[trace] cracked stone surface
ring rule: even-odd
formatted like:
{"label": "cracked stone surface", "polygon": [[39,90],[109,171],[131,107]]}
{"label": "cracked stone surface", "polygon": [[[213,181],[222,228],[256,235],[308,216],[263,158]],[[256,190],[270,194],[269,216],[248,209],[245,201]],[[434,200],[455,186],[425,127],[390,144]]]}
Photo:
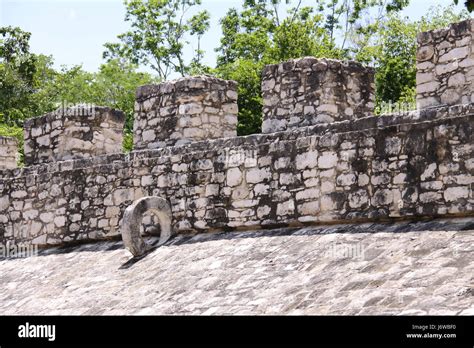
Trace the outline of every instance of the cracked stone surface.
{"label": "cracked stone surface", "polygon": [[39,256],[21,259],[0,259],[0,313],[20,315],[63,314],[79,315],[158,314],[201,314],[210,315],[233,314],[311,314],[424,315],[474,315],[474,222],[472,218],[415,222],[350,224],[244,232],[205,234],[190,236],[178,236],[139,259],[132,259],[119,240],[69,247],[58,247],[40,251]]}

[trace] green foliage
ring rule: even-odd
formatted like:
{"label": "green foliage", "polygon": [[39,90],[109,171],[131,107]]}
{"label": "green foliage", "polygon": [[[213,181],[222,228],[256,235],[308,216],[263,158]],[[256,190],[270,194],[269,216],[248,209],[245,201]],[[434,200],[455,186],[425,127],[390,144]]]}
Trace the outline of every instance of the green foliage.
{"label": "green foliage", "polygon": [[[466,8],[469,12],[473,12],[474,10],[474,0],[465,0],[464,3]],[[459,2],[459,0],[454,0],[454,3],[457,5]]]}
{"label": "green foliage", "polygon": [[409,0],[320,0],[316,2],[319,4],[318,10],[325,16],[325,28],[328,32],[331,39],[338,37],[342,40],[339,44],[341,49],[344,50],[353,57],[359,53],[360,48],[365,46],[358,45],[354,45],[354,40],[357,41],[357,38],[362,37],[367,40],[370,40],[371,36],[376,33],[381,22],[391,13],[399,11],[408,5]]}
{"label": "green foliage", "polygon": [[414,88],[416,85],[416,35],[418,31],[416,23],[410,23],[396,15],[391,15],[386,25],[381,31],[381,42],[379,50],[379,55],[375,57],[377,66],[376,75],[376,91],[377,101],[395,102],[400,99],[405,88]]}
{"label": "green foliage", "polygon": [[220,77],[237,81],[239,90],[239,96],[238,100],[239,112],[238,135],[245,135],[260,132],[261,126],[262,101],[261,94],[261,75],[263,68],[266,64],[277,63],[288,59],[309,56],[335,58],[345,58],[344,52],[339,49],[323,27],[323,18],[321,14],[315,14],[313,9],[309,7],[301,7],[301,2],[289,11],[286,18],[282,19],[276,6],[282,2],[277,0],[267,1],[263,0],[255,1],[248,0],[244,2],[243,11],[239,12],[235,9],[230,9],[221,21],[223,34],[220,47],[215,51],[219,52],[215,73]]}
{"label": "green foliage", "polygon": [[29,45],[30,33],[24,32],[19,28],[15,28],[11,27],[0,27],[0,110],[2,110],[4,122],[12,124],[17,120],[24,119],[25,115],[31,111],[31,105],[29,102],[28,97],[35,88],[35,82],[34,78],[36,71],[36,57],[29,52]]}
{"label": "green foliage", "polygon": [[90,87],[94,78],[94,74],[83,71],[81,66],[79,65],[69,68],[63,65],[59,71],[53,70],[47,80],[43,82],[42,87],[34,96],[38,103],[42,103],[42,106],[38,112],[30,117],[39,116],[44,113],[57,109],[59,107],[64,107],[83,102],[88,102],[88,98],[91,92]]}
{"label": "green foliage", "polygon": [[147,84],[159,81],[146,73],[141,73],[136,71],[136,66],[122,62],[122,61],[115,59],[101,66],[99,72],[95,74],[92,82],[89,87],[90,93],[86,101],[94,104],[112,107],[123,111],[126,116],[126,121],[124,129],[124,148],[127,152],[131,150],[133,145],[133,135],[132,137],[135,97],[135,92],[138,87]]}
{"label": "green foliage", "polygon": [[[108,106],[125,111],[124,149],[129,152],[134,144],[132,134],[135,90],[138,86],[166,80],[172,74],[210,74],[237,81],[239,113],[238,134],[245,135],[260,132],[262,107],[261,86],[261,74],[265,65],[306,56],[356,60],[377,68],[376,78],[377,112],[383,112],[386,105],[397,111],[406,104],[410,107],[415,103],[416,65],[416,36],[418,32],[442,27],[469,17],[468,11],[457,13],[453,7],[433,7],[420,21],[412,21],[407,17],[401,17],[400,12],[410,0],[315,0],[312,7],[302,7],[302,0],[243,0],[242,10],[230,9],[221,21],[222,35],[218,49],[217,65],[214,70],[202,64],[204,52],[201,48],[202,37],[210,28],[210,13],[196,10],[193,16],[187,14],[201,4],[201,0],[126,0],[126,19],[132,27],[129,31],[118,36],[119,42],[105,44],[104,56],[107,60],[96,73],[85,72],[81,66],[63,67],[58,70],[53,68],[53,57],[29,53],[29,41],[31,34],[14,27],[0,27],[0,135],[16,136],[22,142],[21,124],[23,120],[49,112],[59,107],[82,103]],[[158,74],[158,78],[136,71],[139,64],[151,67]],[[195,44],[191,59],[185,59],[184,48],[192,38]],[[473,0],[464,2],[469,12],[474,9]],[[279,13],[282,5],[290,8],[284,13]]]}
{"label": "green foliage", "polygon": [[28,42],[30,34],[22,31],[18,28],[0,28],[0,34],[3,38],[0,42],[0,108],[2,115],[1,123],[3,135],[15,135],[22,143],[22,135],[21,128],[23,120],[41,115],[61,107],[65,107],[80,103],[87,103],[111,107],[122,110],[126,115],[126,122],[124,132],[124,148],[130,152],[133,143],[131,135],[133,129],[134,95],[137,87],[158,81],[149,74],[137,72],[137,66],[129,63],[125,60],[113,59],[102,65],[97,73],[90,73],[83,70],[81,66],[63,67],[58,71],[53,68],[53,60],[52,56],[36,55],[30,54]]}
{"label": "green foliage", "polygon": [[444,7],[439,5],[437,6],[433,6],[428,10],[426,15],[422,16],[419,22],[419,31],[425,31],[437,29],[446,27],[453,23],[461,21],[470,18],[469,13],[465,10],[458,12],[455,9],[453,5]]}
{"label": "green foliage", "polygon": [[29,52],[29,41],[31,33],[26,32],[17,27],[7,26],[9,27],[1,27],[0,30],[1,39],[0,40],[0,58],[6,62],[15,62],[20,61],[21,63],[22,58],[28,58]]}
{"label": "green foliage", "polygon": [[297,17],[287,18],[280,23],[275,29],[270,47],[265,54],[264,60],[276,62],[281,62],[289,59],[312,55],[310,56],[333,58],[341,58],[345,56],[342,50],[337,49],[334,41],[330,38],[325,29],[321,27],[322,23],[322,16],[312,16],[309,8],[303,8]]}
{"label": "green foliage", "polygon": [[233,63],[225,64],[217,70],[217,75],[222,78],[237,81],[238,85],[238,102],[239,110],[237,131],[239,135],[246,135],[259,132],[261,125],[262,102],[261,91],[261,73],[264,66],[263,62],[257,62],[247,59],[239,59]]}
{"label": "green foliage", "polygon": [[124,130],[123,137],[123,151],[127,153],[128,152],[130,152],[133,148],[133,132],[130,130]]}
{"label": "green foliage", "polygon": [[56,109],[58,106],[58,93],[65,93],[65,90],[61,88],[53,88],[57,82],[59,73],[53,67],[54,62],[52,56],[38,55],[36,57],[36,70],[34,78],[35,89],[29,93],[28,98],[31,108],[23,119],[34,117]]}
{"label": "green foliage", "polygon": [[197,48],[194,56],[188,69],[191,75],[195,75],[208,72],[210,69],[202,64],[202,59],[205,52],[201,48],[201,40],[206,31],[208,31],[210,26],[210,15],[208,11],[202,11],[194,16],[189,20],[190,35],[197,35]]}
{"label": "green foliage", "polygon": [[[374,46],[371,41],[387,14],[401,10],[408,5],[409,0],[317,0],[314,6],[302,8],[302,1],[284,0],[285,5],[293,5],[284,17],[278,12],[283,0],[244,0],[242,12],[232,8],[221,21],[223,35],[219,46],[216,73],[223,78],[236,80],[239,84],[239,114],[238,135],[244,135],[260,132],[262,103],[260,87],[262,68],[267,64],[282,62],[289,59],[310,56],[343,59],[353,58],[367,63],[375,61],[380,53],[380,45]],[[371,18],[374,12],[376,18]]]}
{"label": "green foliage", "polygon": [[[126,12],[125,20],[131,22],[132,30],[118,36],[120,43],[109,43],[105,44],[104,58],[124,58],[134,63],[149,66],[157,72],[161,80],[166,80],[173,71],[184,76],[192,70],[201,69],[201,60],[203,53],[200,48],[200,41],[203,35],[209,28],[209,21],[210,15],[207,11],[203,11],[186,20],[186,13],[193,7],[201,4],[201,0],[125,0]],[[198,48],[195,52],[195,56],[190,64],[186,64],[183,53],[183,47],[190,42],[186,40],[190,36],[197,36],[198,42]]]}
{"label": "green foliage", "polygon": [[[422,17],[419,21],[410,21],[408,17],[403,17],[399,14],[391,14],[385,24],[380,28],[378,33],[379,37],[376,45],[372,47],[374,55],[371,58],[375,63],[377,69],[376,76],[376,88],[377,104],[384,102],[390,102],[394,103],[399,102],[413,104],[415,98],[416,76],[416,54],[417,46],[416,37],[417,33],[424,31],[445,27],[454,22],[460,21],[470,16],[465,12],[457,13],[453,6],[445,7],[431,7],[427,15]],[[371,52],[367,50],[364,52]]]}
{"label": "green foliage", "polygon": [[81,103],[86,103],[110,107],[121,110],[126,114],[126,120],[124,130],[124,150],[131,151],[133,142],[130,141],[130,135],[133,130],[133,121],[135,97],[135,90],[140,86],[158,81],[146,73],[136,72],[137,66],[118,59],[113,59],[102,65],[97,73],[89,73],[82,70],[81,66],[75,66],[71,68],[63,67],[60,72],[56,72],[54,77],[45,87],[41,94],[52,98],[49,104],[51,111],[59,107],[66,107]]}

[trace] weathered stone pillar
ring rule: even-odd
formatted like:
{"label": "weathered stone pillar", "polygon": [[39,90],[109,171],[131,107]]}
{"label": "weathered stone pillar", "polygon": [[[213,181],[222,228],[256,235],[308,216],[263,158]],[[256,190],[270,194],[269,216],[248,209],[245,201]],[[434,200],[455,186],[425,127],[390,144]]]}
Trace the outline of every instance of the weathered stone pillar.
{"label": "weathered stone pillar", "polygon": [[0,170],[5,169],[12,169],[17,167],[18,146],[17,139],[10,137],[0,137]]}
{"label": "weathered stone pillar", "polygon": [[134,150],[158,148],[189,143],[195,141],[228,137],[235,137],[237,133],[237,86],[235,82],[206,76],[185,77],[177,80],[154,85],[149,85],[138,88],[136,95],[134,130]]}
{"label": "weathered stone pillar", "polygon": [[24,148],[26,165],[32,165],[42,163],[74,159],[87,158],[94,156],[122,152],[123,130],[125,119],[123,112],[106,107],[81,105],[59,110],[40,117],[27,120],[24,124],[25,143]]}
{"label": "weathered stone pillar", "polygon": [[341,61],[329,59],[318,59],[311,56],[296,60],[292,60],[279,64],[266,66],[263,72],[262,88],[264,108],[262,130],[264,134],[322,123],[327,123],[364,117],[372,115],[374,107],[374,70],[352,61]]}
{"label": "weathered stone pillar", "polygon": [[418,45],[417,58],[417,101],[419,109],[444,104],[451,105],[474,102],[474,63],[473,38],[474,20],[471,19],[452,24],[447,28],[421,33],[417,36]]}

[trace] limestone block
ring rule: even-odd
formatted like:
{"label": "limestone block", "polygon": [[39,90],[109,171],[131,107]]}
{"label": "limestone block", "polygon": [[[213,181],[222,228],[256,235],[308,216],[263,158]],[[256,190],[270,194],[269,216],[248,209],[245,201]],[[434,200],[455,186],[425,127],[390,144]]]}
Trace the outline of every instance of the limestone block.
{"label": "limestone block", "polygon": [[208,76],[187,77],[155,85],[150,85],[139,87],[136,92],[137,106],[134,127],[134,148],[138,150],[158,148],[177,145],[184,145],[196,141],[236,136],[238,108],[237,103],[237,87],[235,81],[227,81]]}
{"label": "limestone block", "polygon": [[470,19],[457,23],[452,24],[447,28],[418,34],[417,64],[417,98],[418,108],[424,108],[436,106],[440,104],[453,105],[461,103],[469,103],[474,92],[474,86],[471,82],[470,77],[474,69],[474,39],[473,35],[474,27],[474,20]]}
{"label": "limestone block", "polygon": [[0,136],[0,170],[5,169],[12,169],[17,167],[18,147],[17,140],[14,138],[8,137],[4,137]]}
{"label": "limestone block", "polygon": [[264,104],[262,129],[263,133],[272,133],[322,123],[327,123],[369,116],[373,112],[374,94],[374,71],[350,60],[345,62],[328,59],[318,59],[311,57],[303,58],[265,67],[262,81],[263,103]]}
{"label": "limestone block", "polygon": [[90,105],[75,105],[77,106],[57,110],[44,116],[26,120],[24,124],[25,142],[24,151],[26,165],[77,159],[122,152],[123,135],[122,135],[125,118],[124,114],[120,111],[105,107]]}

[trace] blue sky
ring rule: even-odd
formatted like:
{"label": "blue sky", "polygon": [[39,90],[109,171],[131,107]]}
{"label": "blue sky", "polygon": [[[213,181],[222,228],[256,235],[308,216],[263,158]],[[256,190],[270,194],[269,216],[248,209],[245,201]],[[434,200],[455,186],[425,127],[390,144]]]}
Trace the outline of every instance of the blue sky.
{"label": "blue sky", "polygon": [[[116,36],[128,29],[128,24],[124,20],[125,9],[122,0],[0,0],[0,26],[9,25],[17,26],[32,33],[31,48],[32,52],[53,55],[56,66],[82,64],[87,71],[96,71],[102,62],[103,43],[116,41]],[[216,56],[214,48],[218,46],[221,33],[218,23],[230,7],[240,7],[242,0],[203,0],[203,7],[211,12],[211,29],[203,38],[203,48],[206,52],[205,62],[214,67]],[[404,10],[405,15],[415,19],[426,13],[431,5],[440,4],[445,5],[452,4],[453,0],[411,0],[410,6]],[[309,4],[312,0],[304,0]],[[192,47],[186,48],[189,52]]]}

